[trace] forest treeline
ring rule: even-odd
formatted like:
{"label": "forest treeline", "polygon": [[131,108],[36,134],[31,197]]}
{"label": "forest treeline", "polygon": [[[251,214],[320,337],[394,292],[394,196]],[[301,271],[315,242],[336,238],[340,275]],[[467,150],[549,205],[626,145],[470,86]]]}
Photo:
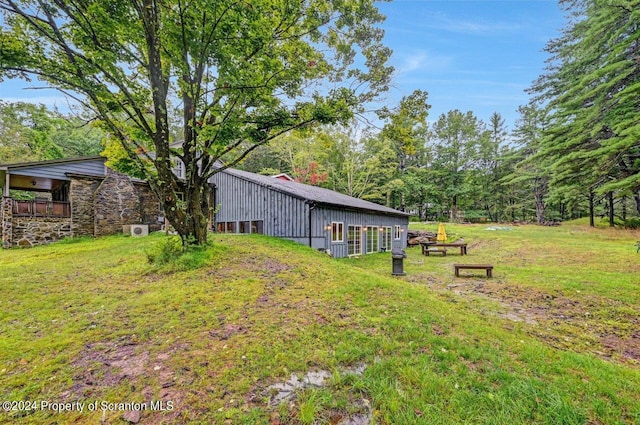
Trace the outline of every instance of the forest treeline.
{"label": "forest treeline", "polygon": [[[456,218],[468,220],[548,222],[590,216],[592,225],[603,218],[611,224],[639,225],[640,208],[640,1],[601,2],[576,0],[559,2],[567,11],[567,26],[560,37],[549,42],[546,49],[549,56],[547,70],[530,87],[531,102],[518,108],[519,117],[511,130],[498,111],[485,123],[471,111],[452,110],[438,117],[429,117],[428,92],[419,90],[403,98],[398,105],[377,111],[376,125],[366,125],[356,119],[351,126],[326,126],[292,131],[253,151],[240,166],[247,170],[264,174],[286,173],[301,182],[317,185],[412,213],[421,220],[444,220]],[[104,132],[79,118],[30,104],[0,102],[0,163],[19,162],[96,154],[104,149]]]}

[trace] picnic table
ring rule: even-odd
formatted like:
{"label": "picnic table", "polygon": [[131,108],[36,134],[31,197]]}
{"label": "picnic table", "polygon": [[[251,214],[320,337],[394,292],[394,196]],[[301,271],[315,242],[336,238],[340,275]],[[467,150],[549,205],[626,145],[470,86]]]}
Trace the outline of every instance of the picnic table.
{"label": "picnic table", "polygon": [[434,248],[460,247],[460,255],[467,255],[467,242],[456,242],[448,243],[434,242],[428,241],[430,242],[421,242],[422,254],[424,255],[428,255],[427,250]]}

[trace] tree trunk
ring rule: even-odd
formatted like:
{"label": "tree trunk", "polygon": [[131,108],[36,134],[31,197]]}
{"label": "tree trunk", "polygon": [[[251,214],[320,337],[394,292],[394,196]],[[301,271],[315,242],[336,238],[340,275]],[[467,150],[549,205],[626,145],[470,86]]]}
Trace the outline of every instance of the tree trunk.
{"label": "tree trunk", "polygon": [[590,227],[595,227],[594,206],[594,196],[595,198],[594,192],[590,189],[589,196],[589,211],[590,223]]}
{"label": "tree trunk", "polygon": [[541,192],[537,191],[535,194],[536,219],[537,224],[543,224],[545,221],[545,206],[542,194]]}
{"label": "tree trunk", "polygon": [[615,219],[614,212],[614,201],[613,192],[608,192],[607,194],[609,210],[609,226],[611,227],[615,227],[615,222],[614,217]]}
{"label": "tree trunk", "polygon": [[634,201],[635,199],[637,213],[640,215],[640,192],[636,192],[638,193],[634,194]]}
{"label": "tree trunk", "polygon": [[203,245],[207,243],[207,239],[209,224],[209,202],[210,196],[207,184],[193,184],[185,185],[183,194],[184,200],[178,199],[170,201],[170,195],[166,195],[164,205],[166,218],[180,236],[184,248],[190,245]]}

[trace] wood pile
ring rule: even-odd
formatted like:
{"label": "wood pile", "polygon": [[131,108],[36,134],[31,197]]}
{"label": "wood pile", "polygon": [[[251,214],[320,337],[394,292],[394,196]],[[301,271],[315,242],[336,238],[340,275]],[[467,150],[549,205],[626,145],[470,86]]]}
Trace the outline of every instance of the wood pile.
{"label": "wood pile", "polygon": [[435,241],[437,237],[437,233],[428,231],[410,230],[407,233],[407,242],[408,246],[413,246],[418,245],[422,242]]}

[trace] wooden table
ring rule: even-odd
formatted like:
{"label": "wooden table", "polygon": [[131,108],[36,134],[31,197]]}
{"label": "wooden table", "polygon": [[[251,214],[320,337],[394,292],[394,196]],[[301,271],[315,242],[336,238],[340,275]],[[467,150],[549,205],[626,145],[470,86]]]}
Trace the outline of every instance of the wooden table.
{"label": "wooden table", "polygon": [[439,242],[421,242],[422,252],[423,255],[427,255],[426,250],[430,248],[439,248],[456,247],[460,247],[460,255],[467,255],[467,243],[465,242],[441,243]]}

